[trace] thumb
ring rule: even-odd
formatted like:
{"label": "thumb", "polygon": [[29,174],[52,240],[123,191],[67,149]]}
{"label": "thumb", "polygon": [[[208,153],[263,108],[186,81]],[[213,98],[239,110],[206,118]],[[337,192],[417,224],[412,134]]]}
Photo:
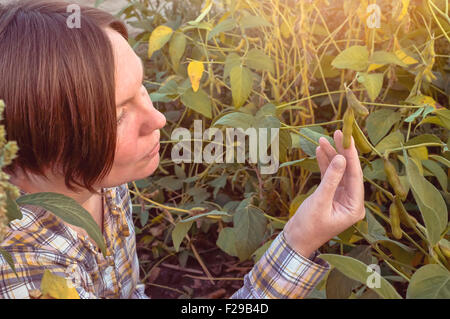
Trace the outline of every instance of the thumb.
{"label": "thumb", "polygon": [[333,159],[328,167],[320,184],[319,189],[320,193],[327,197],[332,199],[334,197],[336,190],[338,186],[341,181],[345,171],[346,164],[346,160],[343,155],[337,154]]}

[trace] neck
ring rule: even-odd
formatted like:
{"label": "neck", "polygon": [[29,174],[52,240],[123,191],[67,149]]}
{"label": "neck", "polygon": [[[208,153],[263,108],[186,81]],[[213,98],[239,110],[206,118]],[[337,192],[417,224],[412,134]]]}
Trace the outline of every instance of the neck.
{"label": "neck", "polygon": [[[48,180],[42,177],[33,174],[29,174],[31,178],[27,178],[23,175],[19,176],[15,175],[10,177],[10,183],[13,184],[23,191],[29,194],[37,193],[42,192],[53,192],[62,194],[71,198],[77,201],[82,206],[87,203],[94,194],[85,189],[83,189],[79,192],[72,191],[65,186],[64,178],[60,179],[50,179]],[[100,188],[97,190],[100,192]]]}
{"label": "neck", "polygon": [[[10,183],[16,186],[24,192],[30,194],[42,192],[53,192],[65,195],[73,199],[89,212],[101,229],[103,228],[103,214],[102,203],[103,199],[100,195],[90,192],[86,189],[82,189],[81,192],[75,192],[67,188],[64,181],[64,177],[56,178],[50,175],[48,180],[43,177],[29,173],[29,178],[24,174],[18,174],[10,176]],[[85,235],[85,233],[82,229],[66,223],[69,227],[71,227],[81,234]],[[101,188],[94,188],[96,191],[101,192]]]}

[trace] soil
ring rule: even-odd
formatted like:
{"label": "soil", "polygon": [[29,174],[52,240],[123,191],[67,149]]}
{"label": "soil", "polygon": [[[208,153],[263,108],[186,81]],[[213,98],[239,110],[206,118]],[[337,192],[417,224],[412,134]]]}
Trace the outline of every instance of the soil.
{"label": "soil", "polygon": [[[208,233],[198,233],[193,243],[200,256],[213,278],[219,279],[212,284],[208,279],[200,264],[196,258],[189,256],[185,267],[180,267],[178,256],[175,255],[165,259],[162,263],[158,263],[164,256],[154,259],[149,244],[139,244],[142,235],[137,235],[137,252],[139,257],[140,263],[144,265],[147,272],[153,267],[152,273],[146,282],[146,294],[153,299],[201,298],[216,299],[224,299],[229,298],[238,290],[243,286],[243,278],[252,268],[254,264],[251,260],[240,262],[238,258],[226,254],[215,245],[217,235],[217,230],[212,226]],[[162,235],[156,240],[163,241]],[[141,279],[145,275],[141,273]],[[229,278],[232,280],[227,280],[222,278]],[[172,290],[176,289],[180,291]]]}

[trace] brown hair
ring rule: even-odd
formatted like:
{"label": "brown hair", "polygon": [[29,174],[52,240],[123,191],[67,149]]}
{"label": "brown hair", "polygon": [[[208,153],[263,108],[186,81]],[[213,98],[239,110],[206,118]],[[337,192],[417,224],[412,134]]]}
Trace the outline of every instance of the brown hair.
{"label": "brown hair", "polygon": [[112,46],[104,28],[109,27],[120,33],[127,40],[129,35],[123,23],[117,20],[110,14],[95,8],[80,6],[81,28],[70,28],[67,23],[73,12],[67,12],[69,3],[40,0],[32,0],[0,5],[0,97],[6,104],[4,120],[8,140],[15,140],[20,148],[17,158],[4,171],[13,176],[16,169],[20,169],[26,174],[32,172],[47,179],[43,169],[50,168],[54,172],[57,167],[64,174],[66,186],[74,192],[73,183],[97,194],[92,185],[105,177],[111,170],[115,154],[117,125],[116,119],[115,82],[115,67]]}

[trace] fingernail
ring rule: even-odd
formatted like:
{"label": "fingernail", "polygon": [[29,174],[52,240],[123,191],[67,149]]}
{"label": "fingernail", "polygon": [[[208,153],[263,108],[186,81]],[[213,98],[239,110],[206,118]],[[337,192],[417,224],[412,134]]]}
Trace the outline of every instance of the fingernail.
{"label": "fingernail", "polygon": [[337,169],[342,169],[344,167],[345,163],[345,158],[341,155],[336,155],[332,162],[333,167]]}

